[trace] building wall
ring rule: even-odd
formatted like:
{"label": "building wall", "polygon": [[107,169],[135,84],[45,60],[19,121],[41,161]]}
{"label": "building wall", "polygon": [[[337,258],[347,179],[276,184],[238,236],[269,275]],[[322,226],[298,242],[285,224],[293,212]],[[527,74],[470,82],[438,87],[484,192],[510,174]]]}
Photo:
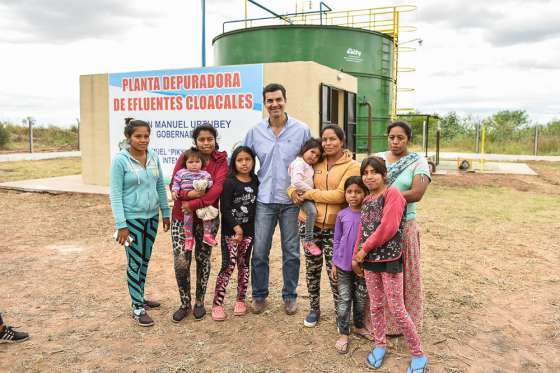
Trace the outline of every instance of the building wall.
{"label": "building wall", "polygon": [[94,75],[84,75],[80,76],[80,148],[82,156],[82,176],[84,183],[88,184],[103,185],[109,185],[110,161],[109,138],[109,105],[108,74],[98,74]]}
{"label": "building wall", "polygon": [[[314,62],[289,62],[264,64],[263,70],[263,81],[265,85],[272,82],[279,83],[285,86],[287,91],[287,102],[286,111],[292,116],[308,124],[312,131],[313,136],[319,136],[320,84],[323,83],[346,91],[357,92],[357,79],[352,76]],[[99,185],[109,185],[110,161],[109,138],[109,101],[108,74],[80,75],[80,145],[82,156],[82,176],[84,183]],[[267,115],[264,109],[263,118]]]}
{"label": "building wall", "polygon": [[[356,93],[358,89],[357,84],[357,79],[350,75],[311,61],[297,62],[275,63],[264,64],[264,73],[263,82],[265,85],[271,83],[279,83],[285,86],[287,93],[287,103],[286,110],[288,114],[304,122],[310,126],[313,136],[318,136],[320,127],[320,85],[321,83],[344,90]],[[263,111],[263,117],[266,117],[266,111]],[[343,101],[342,108],[341,115],[343,115]]]}

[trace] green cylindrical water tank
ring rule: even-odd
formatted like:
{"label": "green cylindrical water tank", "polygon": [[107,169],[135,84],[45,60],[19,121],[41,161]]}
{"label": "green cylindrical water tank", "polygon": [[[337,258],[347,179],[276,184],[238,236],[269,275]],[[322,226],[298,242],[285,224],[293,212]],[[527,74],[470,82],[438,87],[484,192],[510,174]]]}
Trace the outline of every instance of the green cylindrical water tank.
{"label": "green cylindrical water tank", "polygon": [[[269,26],[241,29],[221,34],[213,39],[215,65],[225,65],[301,61],[313,61],[355,76],[358,80],[358,102],[369,101],[373,107],[373,150],[378,151],[386,149],[385,130],[391,111],[391,88],[392,80],[391,71],[393,55],[392,38],[385,34],[361,29],[336,26],[302,25],[288,25],[284,26]],[[367,139],[368,111],[366,105],[357,105],[357,143],[359,152],[365,152],[367,148]]]}

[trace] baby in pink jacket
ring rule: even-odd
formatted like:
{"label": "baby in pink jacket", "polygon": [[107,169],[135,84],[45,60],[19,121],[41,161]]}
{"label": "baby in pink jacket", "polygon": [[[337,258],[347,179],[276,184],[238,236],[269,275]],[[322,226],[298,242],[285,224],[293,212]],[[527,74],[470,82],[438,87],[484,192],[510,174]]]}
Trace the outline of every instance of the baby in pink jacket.
{"label": "baby in pink jacket", "polygon": [[[291,184],[299,193],[303,193],[308,190],[314,189],[314,184],[313,180],[314,172],[313,166],[320,161],[323,155],[323,150],[319,139],[312,138],[304,143],[298,157],[289,165],[288,172],[291,178]],[[305,200],[300,207],[306,214],[304,238],[304,250],[314,256],[318,256],[322,254],[321,249],[317,246],[313,240],[313,231],[317,215],[317,210],[313,201],[309,200]]]}

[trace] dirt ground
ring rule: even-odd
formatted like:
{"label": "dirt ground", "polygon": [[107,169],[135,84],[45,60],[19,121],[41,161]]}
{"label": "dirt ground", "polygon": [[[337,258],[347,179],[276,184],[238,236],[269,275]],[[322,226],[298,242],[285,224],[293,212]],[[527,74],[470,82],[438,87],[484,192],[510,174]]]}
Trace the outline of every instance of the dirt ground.
{"label": "dirt ground", "polygon": [[[301,269],[298,312],[294,317],[283,314],[280,297],[281,290],[279,239],[275,239],[271,261],[271,293],[268,311],[261,315],[232,316],[234,280],[230,283],[226,306],[230,317],[223,323],[214,322],[208,317],[196,323],[191,316],[184,322],[173,324],[170,319],[179,302],[173,270],[169,235],[160,231],[151,261],[147,285],[147,295],[162,302],[162,308],[150,312],[156,323],[153,328],[141,328],[131,321],[125,278],[125,254],[112,240],[112,220],[107,197],[69,194],[57,195],[0,191],[0,208],[3,214],[0,230],[0,310],[7,322],[29,332],[33,338],[22,344],[0,345],[0,371],[121,371],[176,372],[207,371],[250,372],[311,371],[331,372],[366,371],[364,360],[372,346],[370,342],[352,337],[349,355],[341,356],[335,352],[336,329],[332,301],[325,276],[322,285],[322,320],[315,329],[304,328],[302,321],[308,309],[303,260]],[[560,368],[560,167],[543,164],[531,164],[542,176],[465,175],[437,176],[420,206],[418,220],[422,231],[425,314],[423,345],[430,359],[430,372],[558,372]],[[390,339],[390,349],[381,372],[405,372],[409,357],[403,338]],[[220,260],[219,250],[215,250],[212,259],[212,272],[206,302],[208,309]]]}

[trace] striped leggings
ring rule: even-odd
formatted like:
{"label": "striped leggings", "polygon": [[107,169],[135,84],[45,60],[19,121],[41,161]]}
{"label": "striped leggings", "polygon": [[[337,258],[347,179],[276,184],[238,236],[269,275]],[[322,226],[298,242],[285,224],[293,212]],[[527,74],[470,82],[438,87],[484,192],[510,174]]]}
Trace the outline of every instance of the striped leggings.
{"label": "striped leggings", "polygon": [[214,306],[222,306],[229,281],[236,266],[238,267],[237,296],[236,301],[245,301],[249,278],[249,263],[252,246],[252,237],[246,235],[240,243],[233,240],[233,236],[222,236],[221,246],[222,250],[222,266],[216,280],[215,293],[213,303]]}
{"label": "striped leggings", "polygon": [[127,278],[128,286],[133,308],[138,309],[144,307],[144,291],[149,262],[151,255],[154,242],[156,237],[159,220],[159,216],[157,215],[148,219],[132,219],[126,220],[130,235],[134,239],[131,245],[125,247],[128,262],[127,269]]}

